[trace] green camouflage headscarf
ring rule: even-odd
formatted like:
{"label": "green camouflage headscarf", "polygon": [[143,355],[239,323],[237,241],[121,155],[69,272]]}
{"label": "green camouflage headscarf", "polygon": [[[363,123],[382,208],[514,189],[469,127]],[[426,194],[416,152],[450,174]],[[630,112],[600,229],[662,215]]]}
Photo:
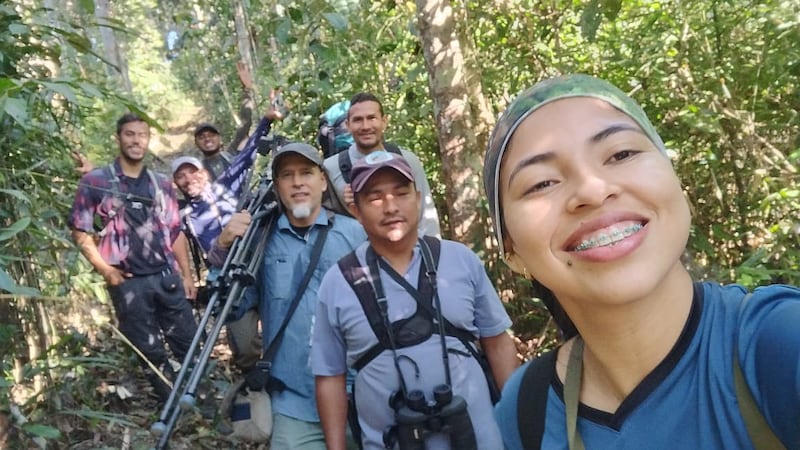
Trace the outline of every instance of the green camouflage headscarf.
{"label": "green camouflage headscarf", "polygon": [[513,134],[521,123],[531,114],[544,105],[556,100],[573,97],[590,97],[600,99],[610,104],[633,119],[660,151],[666,155],[665,145],[642,109],[636,102],[615,86],[603,80],[583,74],[570,74],[542,81],[518,95],[502,115],[496,124],[489,141],[484,164],[484,183],[495,228],[495,232],[501,251],[501,256],[505,254],[503,239],[503,218],[500,206],[499,189],[500,164]]}

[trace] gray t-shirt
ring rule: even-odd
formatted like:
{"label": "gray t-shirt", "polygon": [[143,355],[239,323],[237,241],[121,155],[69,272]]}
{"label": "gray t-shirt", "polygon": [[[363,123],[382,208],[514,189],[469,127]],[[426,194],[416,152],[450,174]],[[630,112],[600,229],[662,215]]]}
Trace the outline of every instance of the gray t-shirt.
{"label": "gray t-shirt", "polygon": [[[311,358],[312,370],[315,375],[332,376],[344,374],[365,352],[378,342],[356,297],[337,265],[327,272],[321,284],[312,341]],[[478,257],[464,245],[456,242],[443,240],[437,275],[438,290],[444,316],[456,326],[472,333],[477,337],[492,337],[504,332],[511,325],[511,321],[497,295]],[[388,350],[380,354],[358,373],[355,384],[356,403],[366,450],[383,449],[382,434],[385,427],[395,424],[394,413],[388,403],[389,396],[399,389],[399,379],[392,352]],[[467,351],[457,338],[447,336],[446,346],[459,352],[448,352],[453,394],[465,397],[480,450],[497,450],[503,447],[483,371],[474,358],[460,354]],[[440,336],[435,334],[419,345],[396,350],[402,375],[409,390],[420,389],[432,400],[432,387],[446,382]],[[405,289],[381,269],[380,276],[388,303],[389,320],[393,322],[413,315],[418,304]],[[422,258],[417,246],[408,271],[402,276],[416,288]],[[437,434],[426,440],[427,450],[450,449],[447,435]],[[355,250],[359,259],[365,266],[367,242]]]}
{"label": "gray t-shirt", "polygon": [[[420,235],[441,237],[438,214],[431,193],[424,169],[420,160],[414,153],[404,149],[400,149],[402,155],[408,162],[413,172],[416,187],[422,197],[422,204],[419,228]],[[343,194],[346,183],[340,169],[339,162],[339,153],[325,159],[324,167],[334,192],[329,192],[329,199],[325,206],[338,213],[351,216],[344,201]],[[354,144],[347,150],[352,164],[366,156],[358,150]]]}

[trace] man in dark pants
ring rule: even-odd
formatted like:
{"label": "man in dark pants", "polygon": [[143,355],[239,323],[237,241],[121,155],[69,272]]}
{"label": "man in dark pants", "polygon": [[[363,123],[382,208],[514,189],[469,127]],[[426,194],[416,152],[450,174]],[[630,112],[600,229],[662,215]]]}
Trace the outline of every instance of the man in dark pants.
{"label": "man in dark pants", "polygon": [[[73,238],[83,254],[105,281],[116,312],[120,330],[151,364],[168,377],[172,374],[162,336],[177,359],[183,360],[197,329],[190,305],[186,300],[195,298],[195,288],[191,277],[186,238],[180,230],[179,214],[175,193],[170,178],[145,168],[144,161],[150,138],[149,125],[139,116],[128,113],[118,119],[116,136],[120,153],[112,164],[94,169],[82,177],[75,198],[69,220]],[[165,401],[170,391],[169,385],[145,363],[147,376],[160,400]]]}

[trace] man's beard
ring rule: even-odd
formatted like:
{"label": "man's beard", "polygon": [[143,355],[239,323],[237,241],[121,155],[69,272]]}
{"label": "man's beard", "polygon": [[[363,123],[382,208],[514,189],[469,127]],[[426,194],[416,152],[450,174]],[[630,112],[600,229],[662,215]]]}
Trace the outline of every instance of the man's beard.
{"label": "man's beard", "polygon": [[296,205],[291,208],[291,212],[293,217],[297,219],[304,219],[309,218],[312,212],[312,209],[310,205],[306,203]]}
{"label": "man's beard", "polygon": [[[144,151],[139,147],[133,146],[129,146],[120,152],[121,157],[128,163],[136,163],[142,161],[144,158]],[[136,148],[140,150],[137,150],[143,154],[140,156],[131,156],[130,151],[128,151],[132,148]]]}

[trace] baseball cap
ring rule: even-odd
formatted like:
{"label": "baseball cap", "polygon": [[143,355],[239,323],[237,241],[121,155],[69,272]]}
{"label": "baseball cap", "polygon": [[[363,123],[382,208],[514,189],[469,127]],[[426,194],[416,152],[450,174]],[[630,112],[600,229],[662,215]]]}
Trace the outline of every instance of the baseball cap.
{"label": "baseball cap", "polygon": [[180,169],[180,167],[186,164],[190,164],[198,169],[202,170],[203,168],[201,161],[194,157],[188,156],[183,156],[174,160],[171,164],[171,172],[174,178],[175,173]]}
{"label": "baseball cap", "polygon": [[322,157],[316,148],[308,144],[300,142],[293,142],[280,146],[273,152],[272,166],[273,174],[277,168],[278,161],[284,156],[290,153],[301,155],[322,168],[323,162]]}
{"label": "baseball cap", "polygon": [[389,168],[393,169],[412,182],[415,182],[412,170],[407,161],[400,155],[384,151],[375,151],[362,158],[353,164],[351,171],[351,187],[354,193],[360,192],[365,186],[369,179],[379,170],[385,168]]}
{"label": "baseball cap", "polygon": [[211,131],[216,134],[220,134],[219,130],[213,125],[209,123],[202,123],[195,128],[194,135],[196,137],[201,133],[205,131]]}

